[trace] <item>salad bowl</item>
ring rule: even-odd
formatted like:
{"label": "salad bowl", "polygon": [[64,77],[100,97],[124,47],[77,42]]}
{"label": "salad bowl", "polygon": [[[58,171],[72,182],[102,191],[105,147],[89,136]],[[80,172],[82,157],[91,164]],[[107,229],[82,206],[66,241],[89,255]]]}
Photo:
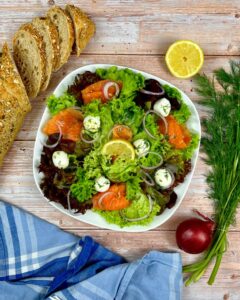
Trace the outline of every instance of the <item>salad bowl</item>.
{"label": "salad bowl", "polygon": [[[54,207],[63,213],[77,220],[99,227],[117,231],[134,232],[143,232],[157,227],[161,225],[171,218],[171,217],[177,210],[184,198],[187,191],[193,175],[197,160],[199,151],[200,142],[192,155],[191,162],[192,167],[191,170],[184,179],[184,182],[178,185],[174,189],[174,191],[177,195],[177,200],[174,206],[170,209],[166,208],[160,215],[155,216],[151,223],[146,225],[135,225],[128,227],[121,227],[115,224],[108,223],[102,216],[91,210],[87,210],[85,214],[77,213],[73,213],[66,209],[60,204],[50,200],[44,196],[43,192],[40,186],[43,176],[39,169],[43,147],[42,141],[46,140],[46,136],[42,131],[43,126],[51,116],[48,108],[46,108],[44,112],[38,128],[34,149],[33,160],[33,174],[36,185],[43,197]],[[99,68],[105,69],[114,66],[107,64],[92,64],[76,69],[66,76],[59,84],[54,91],[54,95],[58,97],[62,95],[74,81],[76,75],[81,74],[87,71],[94,72]],[[187,126],[190,131],[198,134],[200,141],[201,132],[200,121],[198,113],[194,105],[187,95],[179,89],[178,90],[181,94],[183,102],[187,105],[191,113],[191,115],[187,122]],[[166,84],[175,88],[172,84],[160,78],[139,70],[128,68],[134,72],[142,74],[147,79],[155,79],[164,85]],[[124,69],[127,67],[115,65],[119,69]]]}

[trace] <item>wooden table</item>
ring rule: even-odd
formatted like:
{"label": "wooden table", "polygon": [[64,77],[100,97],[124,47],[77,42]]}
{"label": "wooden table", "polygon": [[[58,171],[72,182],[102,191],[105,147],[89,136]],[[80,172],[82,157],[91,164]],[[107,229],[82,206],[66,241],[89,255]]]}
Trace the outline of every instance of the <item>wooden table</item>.
{"label": "wooden table", "polygon": [[[182,80],[172,77],[167,70],[164,61],[164,54],[168,46],[177,39],[191,39],[199,43],[202,47],[206,56],[203,71],[209,74],[217,67],[227,67],[229,59],[238,59],[240,44],[240,1],[207,0],[195,1],[182,0],[177,1],[141,0],[91,0],[70,2],[81,5],[81,8],[91,15],[97,26],[97,33],[80,58],[73,56],[61,70],[54,74],[48,90],[32,102],[33,108],[26,119],[24,125],[7,157],[3,166],[0,171],[0,198],[18,206],[42,218],[59,226],[63,229],[81,236],[87,234],[92,236],[101,243],[131,260],[139,257],[151,249],[160,250],[178,250],[175,241],[175,230],[178,223],[186,217],[190,216],[192,208],[196,208],[210,216],[213,212],[212,202],[207,198],[205,178],[207,169],[200,157],[192,182],[182,204],[173,218],[159,228],[143,233],[130,233],[114,232],[98,228],[82,223],[64,215],[55,209],[41,197],[35,185],[32,172],[32,165],[33,147],[38,125],[45,106],[44,100],[53,90],[62,78],[71,71],[78,67],[94,63],[109,63],[123,65],[139,69],[154,74],[175,84],[188,94],[194,102],[198,99],[194,92],[192,80]],[[231,228],[228,236],[229,244],[228,251],[224,257],[214,286],[208,286],[206,282],[209,275],[209,270],[199,282],[183,290],[183,300],[218,300],[223,299],[240,300],[240,221],[236,226]],[[31,20],[35,16],[43,15],[48,8],[55,3],[54,0],[18,0],[12,1],[0,0],[0,42],[7,41],[11,44],[11,38],[20,25]],[[196,260],[198,256],[182,254],[184,264]],[[64,5],[67,1],[55,1],[59,5]],[[197,105],[200,115],[205,114]],[[240,210],[236,219],[240,220]]]}

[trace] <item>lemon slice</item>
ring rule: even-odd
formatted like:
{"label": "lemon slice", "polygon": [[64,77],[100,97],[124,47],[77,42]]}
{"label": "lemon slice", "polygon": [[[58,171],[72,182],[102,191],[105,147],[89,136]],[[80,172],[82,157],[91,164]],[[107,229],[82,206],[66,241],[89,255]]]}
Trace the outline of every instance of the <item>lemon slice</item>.
{"label": "lemon slice", "polygon": [[165,59],[167,65],[170,71],[175,77],[182,78],[188,78],[198,73],[202,66],[204,61],[204,55],[202,49],[195,43],[191,41],[187,40],[179,40],[172,44],[169,48],[166,54]]}
{"label": "lemon slice", "polygon": [[135,157],[135,152],[133,147],[132,144],[125,140],[120,139],[116,139],[110,141],[104,145],[102,150],[102,154],[106,155],[129,158],[133,160]]}

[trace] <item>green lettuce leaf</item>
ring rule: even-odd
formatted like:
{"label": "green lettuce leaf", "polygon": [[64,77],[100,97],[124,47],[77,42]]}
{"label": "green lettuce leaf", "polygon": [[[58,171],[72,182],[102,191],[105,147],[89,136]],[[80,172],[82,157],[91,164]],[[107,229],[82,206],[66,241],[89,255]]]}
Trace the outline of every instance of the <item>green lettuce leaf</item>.
{"label": "green lettuce leaf", "polygon": [[134,135],[135,134],[136,134],[138,130],[141,125],[144,114],[144,113],[143,109],[138,106],[132,99],[128,98],[124,98],[120,97],[109,102],[109,107],[110,107],[114,124],[123,124],[129,126],[132,130]]}
{"label": "green lettuce leaf", "polygon": [[181,93],[180,92],[177,88],[172,87],[168,85],[164,85],[163,87],[168,97],[172,98],[176,98],[181,104],[181,105],[180,109],[172,112],[173,115],[177,121],[181,124],[186,123],[186,122],[189,118],[191,115],[191,113],[187,105],[183,102]]}
{"label": "green lettuce leaf", "polygon": [[142,193],[138,193],[135,198],[136,199],[131,202],[131,205],[127,208],[123,210],[121,210],[121,213],[118,211],[105,211],[95,210],[95,213],[96,212],[105,218],[105,219],[108,223],[112,223],[121,226],[119,227],[124,227],[136,225],[145,225],[150,224],[160,209],[160,206],[155,202],[153,202],[153,206],[152,211],[149,216],[148,218],[138,221],[133,222],[129,221],[128,221],[121,216],[122,213],[123,214],[128,218],[138,218],[146,215],[149,211],[149,202],[146,196]]}
{"label": "green lettuce leaf", "polygon": [[141,188],[140,183],[141,185],[142,180],[139,175],[136,175],[136,176],[132,178],[126,182],[126,198],[129,200],[134,200],[136,198],[136,194],[140,193],[142,191]]}
{"label": "green lettuce leaf", "polygon": [[76,182],[71,185],[70,188],[71,193],[73,197],[77,199],[79,202],[83,202],[90,199],[93,195],[95,193],[96,193],[94,186],[94,182],[93,180],[89,180],[86,176],[86,173],[83,168],[79,167],[77,170],[76,175]]}
{"label": "green lettuce leaf", "polygon": [[191,112],[188,106],[182,101],[181,104],[181,106],[179,110],[176,110],[172,112],[173,115],[178,122],[178,123],[182,124],[186,123],[190,116],[191,116]]}
{"label": "green lettuce leaf", "polygon": [[125,182],[132,178],[134,178],[139,170],[139,167],[137,163],[137,160],[133,160],[121,158],[116,159],[113,163],[105,157],[102,157],[102,161],[101,165],[104,173],[112,182]]}
{"label": "green lettuce leaf", "polygon": [[113,66],[107,69],[97,69],[96,72],[100,77],[104,79],[108,79],[116,81],[120,81],[124,84],[123,85],[120,96],[122,97],[129,98],[133,98],[138,90],[144,87],[144,83],[145,79],[140,73],[135,73],[129,69],[125,68],[126,69],[119,69],[115,66]]}
{"label": "green lettuce leaf", "polygon": [[55,115],[62,110],[66,109],[66,108],[74,106],[77,104],[77,100],[71,95],[66,92],[64,94],[59,97],[54,96],[56,95],[50,95],[47,99],[47,106],[51,114],[51,115]]}

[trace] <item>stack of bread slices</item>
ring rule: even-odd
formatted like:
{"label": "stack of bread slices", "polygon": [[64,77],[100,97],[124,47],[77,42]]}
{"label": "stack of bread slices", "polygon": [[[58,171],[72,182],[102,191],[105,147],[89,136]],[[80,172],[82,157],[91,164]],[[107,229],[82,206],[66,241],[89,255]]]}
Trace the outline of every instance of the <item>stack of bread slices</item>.
{"label": "stack of bread slices", "polygon": [[46,16],[33,19],[32,23],[27,23],[21,26],[14,36],[13,41],[13,61],[7,44],[4,44],[0,58],[0,166],[6,153],[14,140],[21,126],[25,116],[31,109],[29,98],[34,98],[42,91],[46,90],[49,84],[52,73],[60,69],[68,60],[71,53],[74,52],[79,56],[95,32],[95,24],[79,8],[72,5],[66,5],[65,9],[55,6],[49,9]]}

